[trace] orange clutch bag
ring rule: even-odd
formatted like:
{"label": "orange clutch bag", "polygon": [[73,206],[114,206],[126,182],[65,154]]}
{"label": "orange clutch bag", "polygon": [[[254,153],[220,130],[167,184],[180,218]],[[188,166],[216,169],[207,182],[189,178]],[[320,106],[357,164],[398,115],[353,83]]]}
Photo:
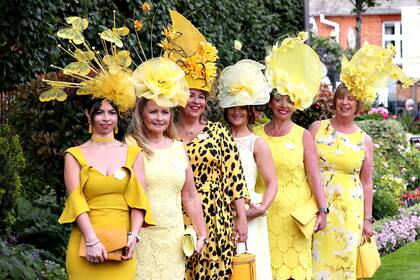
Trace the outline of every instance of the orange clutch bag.
{"label": "orange clutch bag", "polygon": [[[127,243],[127,231],[118,229],[109,229],[95,228],[95,232],[98,238],[106,249],[108,256],[108,260],[121,261],[123,255],[123,251]],[[86,249],[85,240],[82,234],[82,238],[80,244],[79,252],[79,256],[86,257]]]}

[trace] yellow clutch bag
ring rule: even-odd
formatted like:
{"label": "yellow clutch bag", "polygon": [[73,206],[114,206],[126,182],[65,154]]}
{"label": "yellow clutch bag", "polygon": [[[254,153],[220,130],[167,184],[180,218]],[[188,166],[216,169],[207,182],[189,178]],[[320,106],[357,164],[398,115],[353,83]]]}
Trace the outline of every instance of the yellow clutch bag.
{"label": "yellow clutch bag", "polygon": [[367,240],[364,236],[364,241],[362,245],[358,247],[357,256],[356,275],[358,279],[367,278],[372,278],[377,270],[381,265],[381,261],[376,242],[374,236],[369,237]]}
{"label": "yellow clutch bag", "polygon": [[316,221],[318,211],[319,211],[317,203],[314,196],[311,196],[303,205],[296,209],[289,215],[293,218],[295,222],[307,239],[310,239],[314,231],[314,228]]}
{"label": "yellow clutch bag", "polygon": [[[95,228],[94,230],[98,238],[106,249],[108,256],[108,260],[118,261],[122,260],[123,251],[127,243],[127,231],[118,229],[109,229]],[[79,256],[86,257],[86,249],[85,240],[82,234],[79,251]]]}
{"label": "yellow clutch bag", "polygon": [[188,225],[185,230],[184,233],[184,235],[182,241],[182,246],[184,254],[188,257],[190,257],[195,251],[196,247],[197,235],[192,225]]}
{"label": "yellow clutch bag", "polygon": [[232,258],[233,270],[230,280],[256,280],[256,255],[254,254],[248,253],[246,248],[245,253],[237,254]]}

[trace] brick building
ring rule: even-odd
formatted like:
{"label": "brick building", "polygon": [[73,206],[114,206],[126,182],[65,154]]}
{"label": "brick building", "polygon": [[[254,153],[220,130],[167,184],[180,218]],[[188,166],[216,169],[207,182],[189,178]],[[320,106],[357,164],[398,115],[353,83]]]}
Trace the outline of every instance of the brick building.
{"label": "brick building", "polygon": [[[403,30],[401,22],[401,7],[420,7],[420,0],[378,0],[379,6],[369,8],[362,14],[361,39],[362,46],[365,41],[371,44],[386,47],[390,42],[396,46],[396,55],[393,61],[401,66],[403,61]],[[351,48],[355,48],[356,24],[356,15],[352,12],[354,8],[353,4],[348,0],[309,0],[309,6],[310,20],[312,29],[318,36],[331,37],[335,39],[343,49]],[[404,106],[404,102],[409,98],[413,98],[413,89],[402,89],[398,84],[390,84],[387,92],[380,93],[379,102],[388,106],[391,110],[395,112]],[[417,103],[420,103],[420,85],[418,82],[417,91]],[[420,37],[420,26],[419,28],[419,34],[412,34]]]}

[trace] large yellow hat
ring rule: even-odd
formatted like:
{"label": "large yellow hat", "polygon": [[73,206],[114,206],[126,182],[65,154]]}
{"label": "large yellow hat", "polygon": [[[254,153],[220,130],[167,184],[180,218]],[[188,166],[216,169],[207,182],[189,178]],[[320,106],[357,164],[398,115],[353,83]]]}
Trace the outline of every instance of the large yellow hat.
{"label": "large yellow hat", "polygon": [[271,89],[262,71],[266,68],[264,65],[255,61],[248,59],[244,59],[231,66],[226,67],[220,74],[218,85],[219,95],[220,107],[225,108],[240,106],[255,105],[261,105],[266,103],[269,101]]}
{"label": "large yellow hat", "polygon": [[414,82],[414,80],[409,79],[401,69],[392,63],[392,59],[395,54],[395,48],[393,45],[389,44],[386,49],[375,45],[364,44],[362,48],[358,50],[350,62],[346,57],[342,56],[341,72],[340,79],[356,100],[366,103],[371,103],[375,101],[377,93],[382,89],[387,87],[388,80],[398,80],[402,82],[404,87],[411,86]]}
{"label": "large yellow hat", "polygon": [[189,90],[184,72],[174,61],[162,57],[150,59],[144,62],[134,71],[131,79],[135,87],[137,97],[142,97],[153,100],[160,106],[165,107],[169,107],[180,106],[185,107],[187,103],[189,95]]}
{"label": "large yellow hat", "polygon": [[294,107],[299,110],[303,110],[309,107],[312,103],[315,96],[317,95],[322,77],[322,70],[321,63],[318,56],[313,49],[304,43],[306,39],[306,33],[302,32],[295,38],[287,38],[282,41],[280,46],[276,43],[273,47],[271,52],[266,58],[266,76],[270,86],[276,89],[277,93],[283,95],[288,95],[294,104]]}
{"label": "large yellow hat", "polygon": [[63,90],[66,88],[78,88],[76,94],[81,95],[89,95],[94,99],[99,99],[104,98],[114,103],[122,113],[135,105],[136,98],[134,88],[130,80],[131,74],[129,67],[132,62],[129,51],[120,49],[124,46],[120,38],[129,34],[129,29],[126,27],[108,29],[99,34],[103,46],[110,45],[104,48],[103,54],[90,47],[83,35],[83,31],[87,28],[89,24],[88,20],[80,17],[72,16],[65,19],[69,26],[58,31],[56,36],[68,40],[75,49],[63,49],[66,53],[71,55],[75,60],[63,68],[63,72],[67,75],[76,78],[77,82],[69,82],[45,80],[52,88],[42,93],[39,98],[41,102],[45,102],[54,100],[61,101],[65,101],[67,97],[67,93]]}
{"label": "large yellow hat", "polygon": [[174,11],[170,11],[170,15],[172,22],[172,26],[165,28],[163,32],[166,38],[161,41],[160,45],[164,50],[164,56],[174,61],[183,69],[186,75],[186,79],[190,88],[203,89],[201,90],[210,91],[217,74],[217,67],[215,62],[218,58],[217,53],[217,49],[205,39],[195,26],[182,15]]}

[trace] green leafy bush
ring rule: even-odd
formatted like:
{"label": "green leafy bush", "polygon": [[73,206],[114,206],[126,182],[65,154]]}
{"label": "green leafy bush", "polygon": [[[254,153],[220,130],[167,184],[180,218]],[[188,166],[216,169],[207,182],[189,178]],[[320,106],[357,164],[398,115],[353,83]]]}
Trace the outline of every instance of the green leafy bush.
{"label": "green leafy bush", "polygon": [[32,279],[59,280],[63,280],[67,279],[66,273],[64,267],[54,261],[55,257],[47,251],[37,249],[30,245],[22,244],[15,245],[15,244],[6,242],[0,239],[0,279],[11,279],[15,280]]}
{"label": "green leafy bush", "polygon": [[399,205],[397,200],[396,200],[394,196],[389,189],[379,189],[377,190],[376,190],[373,196],[373,214],[374,218],[379,220],[388,217],[394,216],[398,213],[398,209]]}
{"label": "green leafy bush", "polygon": [[16,203],[21,187],[20,175],[25,166],[25,158],[24,160],[22,149],[19,143],[19,137],[13,134],[9,127],[3,124],[0,128],[0,236],[4,236],[10,233],[10,229],[16,221],[13,211],[12,211]]}

